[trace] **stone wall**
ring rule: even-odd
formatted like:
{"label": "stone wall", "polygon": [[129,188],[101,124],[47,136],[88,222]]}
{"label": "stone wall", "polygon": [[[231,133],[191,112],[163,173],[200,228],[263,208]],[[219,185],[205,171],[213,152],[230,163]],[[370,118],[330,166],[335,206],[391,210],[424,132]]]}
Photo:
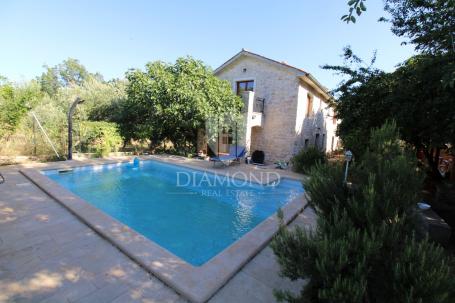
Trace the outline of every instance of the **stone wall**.
{"label": "stone wall", "polygon": [[[266,162],[270,163],[279,160],[288,160],[305,146],[306,139],[309,147],[317,142],[320,148],[327,152],[332,151],[332,137],[334,141],[333,147],[337,147],[338,139],[335,134],[337,124],[333,122],[333,109],[329,108],[323,97],[316,93],[314,89],[302,82],[299,78],[302,74],[294,69],[250,56],[243,56],[218,72],[217,77],[229,81],[235,92],[237,81],[254,80],[254,86],[255,98],[264,98],[264,112],[262,118],[262,127],[255,127],[251,132],[251,151],[258,150],[264,151]],[[314,116],[306,117],[308,92],[313,96],[313,108]]]}
{"label": "stone wall", "polygon": [[[294,145],[294,154],[307,147],[316,145],[327,153],[335,150],[338,144],[338,137],[336,136],[337,120],[333,119],[334,113],[333,108],[329,107],[324,98],[303,82],[299,86],[297,111],[297,115],[295,127],[296,139]],[[312,114],[307,116],[308,106],[308,94],[312,95],[313,101]]]}
{"label": "stone wall", "polygon": [[233,90],[236,91],[236,81],[254,80],[255,98],[265,98],[264,107],[263,120],[261,129],[256,129],[252,132],[251,151],[258,150],[264,151],[267,163],[283,159],[288,160],[293,153],[294,149],[295,133],[295,122],[296,118],[299,81],[295,73],[289,71],[289,68],[276,66],[255,58],[245,56],[240,58],[235,62],[220,72],[217,76],[222,79],[228,80],[232,85]]}

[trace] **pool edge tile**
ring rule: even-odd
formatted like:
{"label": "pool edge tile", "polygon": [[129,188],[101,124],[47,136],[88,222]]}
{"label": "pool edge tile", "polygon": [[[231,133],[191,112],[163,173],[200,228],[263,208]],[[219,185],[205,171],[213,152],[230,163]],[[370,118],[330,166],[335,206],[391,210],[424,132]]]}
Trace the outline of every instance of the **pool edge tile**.
{"label": "pool edge tile", "polygon": [[[207,262],[201,266],[195,267],[174,255],[153,241],[148,239],[134,230],[98,209],[33,168],[24,168],[19,171],[47,194],[73,214],[82,222],[91,228],[118,249],[146,270],[192,302],[206,302],[245,265],[268,244],[279,229],[279,221],[275,213],[270,216]],[[284,221],[286,225],[301,212],[307,203],[305,194],[301,194],[283,206]],[[194,167],[190,165],[174,164],[193,169],[218,173],[213,170]],[[46,170],[44,166],[39,170]]]}

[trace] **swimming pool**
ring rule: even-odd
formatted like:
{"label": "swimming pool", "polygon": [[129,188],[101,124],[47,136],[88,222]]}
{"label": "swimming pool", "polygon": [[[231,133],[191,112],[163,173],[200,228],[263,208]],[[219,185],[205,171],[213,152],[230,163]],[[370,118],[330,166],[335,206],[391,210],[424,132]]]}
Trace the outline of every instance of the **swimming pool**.
{"label": "swimming pool", "polygon": [[281,207],[303,193],[301,182],[288,179],[282,179],[274,185],[261,185],[254,182],[248,182],[152,160],[142,161],[137,167],[132,163],[122,163],[80,167],[65,173],[54,170],[42,171],[45,175],[82,198],[92,205],[125,224],[180,258],[195,266],[199,266],[205,263],[274,213]]}

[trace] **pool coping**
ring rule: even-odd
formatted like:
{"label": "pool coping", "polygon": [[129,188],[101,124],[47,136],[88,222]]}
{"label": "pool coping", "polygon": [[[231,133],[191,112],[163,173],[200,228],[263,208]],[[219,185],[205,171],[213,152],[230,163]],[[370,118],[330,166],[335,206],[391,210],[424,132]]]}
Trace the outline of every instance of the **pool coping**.
{"label": "pool coping", "polygon": [[[279,219],[274,213],[221,252],[201,266],[194,266],[181,259],[151,240],[90,204],[41,173],[40,170],[59,169],[55,165],[51,168],[42,167],[38,169],[26,168],[19,170],[22,174],[83,222],[141,266],[183,296],[193,302],[206,302],[231,278],[247,263],[268,244],[279,228]],[[284,224],[288,224],[303,210],[307,201],[304,193],[282,206]],[[186,164],[174,163],[160,159],[147,157],[147,158],[200,171],[204,171],[227,176],[224,172]],[[126,160],[82,165],[70,165],[70,167],[77,167],[130,162]],[[68,169],[68,164],[60,166]],[[286,176],[282,178],[296,179]]]}

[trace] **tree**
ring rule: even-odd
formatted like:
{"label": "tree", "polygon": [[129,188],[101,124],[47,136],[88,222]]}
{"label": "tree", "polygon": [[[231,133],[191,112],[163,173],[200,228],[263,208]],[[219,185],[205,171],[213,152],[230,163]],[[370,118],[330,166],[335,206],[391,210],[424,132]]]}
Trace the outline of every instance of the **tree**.
{"label": "tree", "polygon": [[[404,41],[403,44],[412,43],[415,47],[416,51],[429,55],[440,55],[451,54],[452,59],[445,73],[441,78],[443,85],[455,87],[455,53],[455,0],[384,0],[384,10],[390,14],[390,18],[380,18],[380,21],[386,21],[391,23],[391,29],[394,34],[401,37],[406,37],[409,41]],[[366,9],[364,4],[366,0],[352,0],[347,3],[350,7],[348,15],[345,15],[341,18],[348,23],[355,22],[354,11],[359,15]]]}
{"label": "tree", "polygon": [[45,69],[46,67],[46,72],[43,73],[39,79],[41,86],[41,90],[51,96],[54,96],[57,92],[60,87],[61,87],[61,83],[59,82],[59,78],[58,71],[56,67],[52,67],[44,66]]}
{"label": "tree", "polygon": [[120,113],[118,107],[120,103],[124,102],[126,98],[126,80],[112,80],[108,82],[101,81],[94,77],[89,77],[80,87],[80,92],[78,92],[78,96],[85,100],[83,109],[84,113],[84,119],[96,121],[106,121],[115,122]]}
{"label": "tree", "polygon": [[[371,64],[365,66],[361,60],[354,55],[350,49],[345,49],[345,57],[348,63],[343,66],[327,66],[323,67],[346,75],[347,79],[336,89],[338,96],[336,111],[338,117],[342,120],[337,131],[346,147],[352,149],[357,156],[362,154],[366,146],[363,142],[367,142],[370,129],[382,125],[384,121],[394,119],[397,123],[402,140],[413,146],[418,150],[423,150],[429,165],[434,175],[438,176],[438,167],[439,151],[447,145],[455,143],[455,109],[453,105],[455,90],[454,86],[447,86],[441,81],[453,67],[454,63],[449,53],[439,56],[421,55],[413,57],[402,64],[395,72],[386,73],[372,67],[373,59]],[[361,65],[351,69],[354,62]]]}
{"label": "tree", "polygon": [[119,122],[122,133],[127,139],[150,140],[152,148],[167,139],[173,143],[177,150],[194,150],[197,138],[197,130],[204,127],[204,122],[210,117],[220,116],[239,113],[243,103],[232,91],[228,82],[221,80],[214,76],[211,70],[200,61],[188,57],[179,59],[173,64],[167,64],[159,61],[146,64],[145,71],[137,70],[132,70],[127,73],[128,84],[127,89],[127,100],[122,107],[123,113]]}
{"label": "tree", "polygon": [[52,96],[56,94],[59,88],[78,85],[82,85],[89,77],[93,77],[97,79],[102,81],[102,76],[99,74],[90,74],[82,64],[77,59],[69,58],[61,63],[53,67],[45,66],[43,67],[47,70],[38,79],[41,84],[42,90]]}
{"label": "tree", "polygon": [[439,177],[438,169],[440,150],[445,148],[449,145],[455,144],[455,87],[446,85],[441,79],[447,76],[449,71],[453,70],[455,63],[450,54],[438,56],[422,55],[413,57],[408,60],[393,73],[395,80],[392,90],[394,103],[393,112],[390,116],[397,120],[400,130],[403,139],[425,153],[429,165],[434,175]]}
{"label": "tree", "polygon": [[351,167],[350,175],[351,187],[343,183],[343,166],[338,164],[319,165],[311,171],[309,180],[305,182],[305,188],[318,216],[316,230],[312,232],[298,228],[290,232],[283,225],[272,243],[272,248],[277,256],[283,275],[293,280],[300,278],[308,279],[308,282],[297,296],[285,291],[276,291],[277,299],[292,302],[344,302],[348,303],[387,302],[397,303],[402,302],[440,303],[451,302],[454,294],[455,279],[449,266],[450,259],[446,257],[442,249],[429,241],[417,227],[418,218],[416,210],[422,178],[416,169],[414,157],[410,156],[400,143],[396,127],[392,122],[372,131],[367,150],[360,160]]}
{"label": "tree", "polygon": [[42,96],[39,85],[34,81],[31,82],[22,86],[15,86],[11,83],[5,82],[5,84],[0,86],[0,139],[12,134],[17,128],[22,119],[30,108],[33,108],[39,101]]}
{"label": "tree", "polygon": [[63,63],[59,64],[57,69],[58,69],[60,80],[64,86],[75,85],[81,85],[89,76],[89,74],[85,67],[81,64],[80,64],[79,60],[71,58],[66,59]]}
{"label": "tree", "polygon": [[[378,126],[388,119],[396,119],[402,138],[417,148],[423,150],[434,176],[439,177],[438,166],[440,149],[455,142],[455,109],[453,105],[455,84],[455,0],[385,0],[385,9],[390,15],[390,19],[380,18],[392,24],[392,33],[409,40],[403,43],[412,43],[421,54],[408,59],[394,73],[385,73],[369,66],[354,69],[349,66],[325,66],[325,68],[334,70],[349,77],[336,90],[340,95],[338,106],[339,117],[343,120],[338,131],[346,145],[352,148],[363,149],[357,142],[365,142],[369,128]],[[359,6],[364,0],[354,0],[347,3],[351,6]],[[357,59],[350,50],[346,53],[350,59]]]}
{"label": "tree", "polygon": [[[389,13],[391,18],[380,18],[380,21],[386,21],[392,23],[392,32],[398,36],[408,38],[410,43],[416,45],[416,50],[434,54],[441,53],[445,53],[449,51],[455,52],[455,0],[384,0],[384,10]],[[366,9],[366,0],[348,0],[349,13],[344,15],[340,19],[346,22],[356,22],[354,15],[360,16]]]}
{"label": "tree", "polygon": [[388,20],[384,18],[382,19],[388,21],[392,24],[392,32],[398,36],[408,38],[410,43],[415,45],[417,51],[421,51],[428,54],[443,54],[449,52],[455,53],[455,0],[409,0],[405,1],[399,0],[387,0],[385,3],[385,9],[392,17]]}
{"label": "tree", "polygon": [[[0,77],[0,139],[8,138],[8,144],[0,144],[0,153],[16,155],[18,154],[47,156],[52,155],[53,151],[31,117],[26,115],[32,109],[59,152],[65,152],[67,141],[67,115],[69,106],[78,96],[85,100],[83,106],[78,107],[74,116],[74,133],[75,147],[80,150],[88,147],[92,150],[101,150],[105,153],[117,149],[117,142],[120,136],[113,131],[117,132],[117,126],[113,124],[106,124],[98,121],[105,121],[113,122],[121,112],[115,108],[118,104],[122,104],[126,96],[126,80],[120,80],[104,81],[102,75],[98,73],[90,73],[78,60],[70,58],[55,66],[47,68],[41,77],[24,84],[18,84],[10,82],[4,77]],[[103,133],[106,137],[97,137],[90,141],[88,137],[93,137],[94,130],[98,134]],[[97,121],[84,124],[88,120]],[[114,142],[109,138],[115,138]]]}

